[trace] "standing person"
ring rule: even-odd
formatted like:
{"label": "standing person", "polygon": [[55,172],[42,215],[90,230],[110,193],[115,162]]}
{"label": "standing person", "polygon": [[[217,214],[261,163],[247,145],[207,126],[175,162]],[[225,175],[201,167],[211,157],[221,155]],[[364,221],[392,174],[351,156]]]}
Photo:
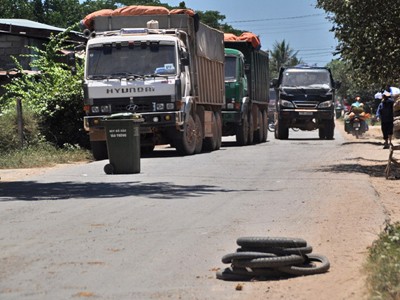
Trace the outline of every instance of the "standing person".
{"label": "standing person", "polygon": [[377,109],[376,116],[378,121],[381,120],[381,130],[383,135],[384,143],[384,149],[388,149],[390,144],[391,144],[393,132],[393,106],[394,102],[392,98],[391,97],[391,93],[387,91],[385,91],[382,95],[382,100]]}

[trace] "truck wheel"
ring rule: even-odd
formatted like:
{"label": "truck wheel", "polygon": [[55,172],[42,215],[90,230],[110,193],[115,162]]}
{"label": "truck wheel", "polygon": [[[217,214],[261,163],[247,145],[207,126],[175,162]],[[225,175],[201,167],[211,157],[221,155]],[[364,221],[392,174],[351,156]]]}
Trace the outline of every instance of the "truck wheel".
{"label": "truck wheel", "polygon": [[325,121],[325,136],[327,140],[332,140],[334,137],[334,132],[335,124],[333,119]]}
{"label": "truck wheel", "polygon": [[278,118],[277,125],[275,127],[275,137],[279,139],[288,139],[289,135],[289,128],[288,128],[281,124],[281,123]]}
{"label": "truck wheel", "polygon": [[195,122],[192,116],[193,115],[189,115],[187,123],[184,125],[184,129],[179,138],[176,142],[176,149],[180,155],[190,155],[194,154],[195,149],[196,145],[196,133]]}
{"label": "truck wheel", "polygon": [[263,135],[262,142],[266,142],[267,141],[269,128],[268,123],[268,116],[266,110],[262,111],[262,119]]}
{"label": "truck wheel", "polygon": [[325,139],[325,128],[319,128],[318,130],[319,134],[319,138],[321,139]]}
{"label": "truck wheel", "polygon": [[90,142],[91,146],[91,149],[93,156],[95,160],[103,160],[108,158],[107,146],[106,141],[92,141]]}
{"label": "truck wheel", "polygon": [[196,114],[195,117],[194,121],[195,121],[196,140],[196,144],[194,153],[196,154],[201,153],[203,145],[203,137],[204,139],[203,128],[201,122],[201,120],[198,114]]}
{"label": "truck wheel", "polygon": [[254,143],[254,121],[252,112],[250,112],[248,118],[249,127],[248,136],[248,144],[250,145]]}
{"label": "truck wheel", "polygon": [[205,151],[209,151],[210,152],[216,150],[217,147],[218,135],[219,134],[217,122],[215,114],[213,114],[212,119],[213,117],[212,124],[212,137],[207,137],[204,139],[203,148]]}
{"label": "truck wheel", "polygon": [[236,138],[238,145],[242,146],[247,145],[248,141],[249,124],[248,121],[247,114],[244,114],[242,121],[240,125],[238,125],[236,133]]}
{"label": "truck wheel", "polygon": [[262,112],[259,109],[258,111],[257,118],[258,118],[257,122],[258,126],[257,125],[258,129],[255,131],[254,138],[254,139],[256,143],[261,143],[263,140],[264,133],[263,120]]}
{"label": "truck wheel", "polygon": [[215,112],[216,123],[217,127],[217,141],[216,150],[219,150],[222,144],[222,117],[220,112]]}

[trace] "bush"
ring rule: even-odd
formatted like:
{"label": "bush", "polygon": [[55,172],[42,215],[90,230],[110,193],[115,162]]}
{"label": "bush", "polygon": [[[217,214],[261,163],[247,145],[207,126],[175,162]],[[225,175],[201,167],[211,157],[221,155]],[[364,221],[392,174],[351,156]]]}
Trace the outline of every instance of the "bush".
{"label": "bush", "polygon": [[15,57],[14,61],[20,71],[20,76],[13,78],[11,82],[3,87],[7,91],[0,99],[0,111],[6,111],[13,109],[16,97],[21,98],[25,110],[31,111],[36,117],[41,135],[47,141],[56,146],[61,147],[65,144],[77,144],[81,146],[88,147],[89,141],[86,133],[83,129],[83,93],[82,89],[83,67],[82,62],[76,66],[77,73],[73,73],[70,66],[60,62],[61,52],[66,49],[65,42],[67,35],[71,29],[68,30],[53,37],[43,50],[36,47],[30,47],[36,54],[27,55],[33,60],[30,65],[32,69],[38,70],[40,75],[24,74],[21,66]]}
{"label": "bush", "polygon": [[[0,116],[0,152],[4,153],[12,151],[21,147],[21,142],[20,137],[18,131],[18,122],[17,115],[15,110],[10,110]],[[23,112],[23,143],[25,146],[34,145],[38,145],[42,139],[40,133],[37,120],[34,113],[28,109]]]}

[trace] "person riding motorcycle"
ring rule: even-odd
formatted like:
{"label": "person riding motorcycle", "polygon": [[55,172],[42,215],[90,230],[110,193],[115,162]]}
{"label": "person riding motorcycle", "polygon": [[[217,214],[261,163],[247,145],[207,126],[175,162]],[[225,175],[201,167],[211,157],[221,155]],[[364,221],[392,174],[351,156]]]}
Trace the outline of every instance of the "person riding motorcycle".
{"label": "person riding motorcycle", "polygon": [[[355,99],[356,101],[351,105],[350,110],[345,116],[345,130],[349,135],[350,133],[355,134],[354,129],[356,126],[358,133],[357,131],[357,136],[369,130],[368,125],[366,121],[370,116],[370,114],[365,112],[364,108],[364,104],[361,101],[361,99],[358,95]],[[355,121],[360,123],[359,129],[354,123]]]}

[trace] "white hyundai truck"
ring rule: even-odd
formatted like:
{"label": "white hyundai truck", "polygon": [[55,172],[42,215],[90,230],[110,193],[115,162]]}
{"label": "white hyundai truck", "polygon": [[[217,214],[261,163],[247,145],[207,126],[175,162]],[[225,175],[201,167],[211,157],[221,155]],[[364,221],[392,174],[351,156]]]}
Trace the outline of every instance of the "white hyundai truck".
{"label": "white hyundai truck", "polygon": [[223,33],[202,24],[197,17],[186,14],[168,14],[164,15],[100,16],[93,19],[93,28],[85,33],[89,38],[87,43],[84,82],[84,107],[86,114],[84,118],[84,128],[88,131],[93,155],[96,160],[107,158],[106,134],[101,121],[113,114],[124,113],[140,114],[144,121],[140,127],[141,152],[151,152],[156,145],[170,144],[182,155],[190,155],[206,151],[218,150],[221,145],[222,127],[221,110],[225,100],[224,65],[224,48]]}

